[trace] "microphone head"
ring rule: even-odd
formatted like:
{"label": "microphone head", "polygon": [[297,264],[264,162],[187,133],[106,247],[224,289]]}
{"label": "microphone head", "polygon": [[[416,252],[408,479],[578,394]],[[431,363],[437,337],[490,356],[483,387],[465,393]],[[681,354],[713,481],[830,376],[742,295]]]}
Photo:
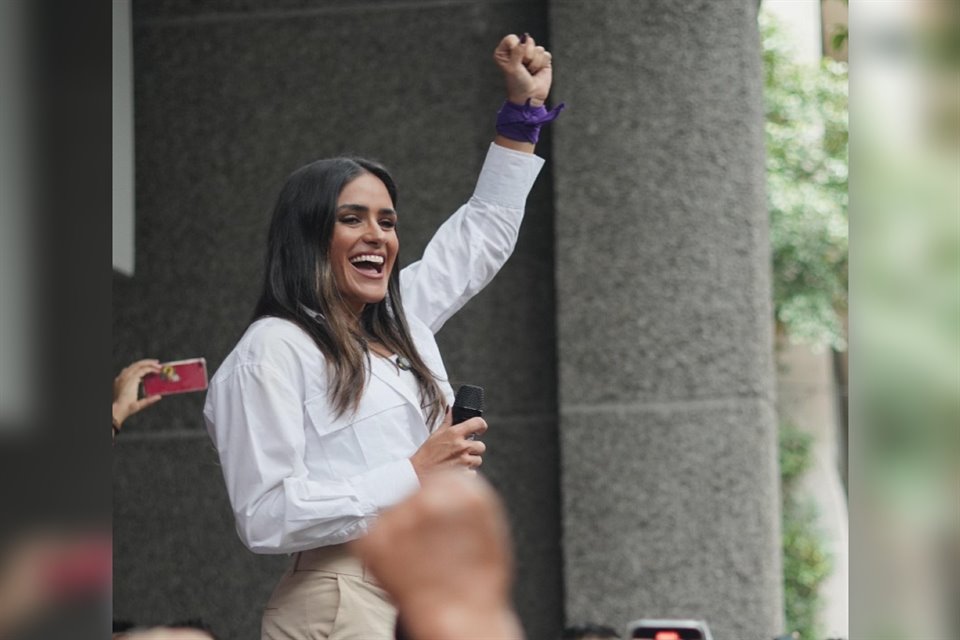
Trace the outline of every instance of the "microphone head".
{"label": "microphone head", "polygon": [[454,406],[477,411],[482,412],[484,408],[484,389],[480,386],[464,384],[457,390],[454,403]]}

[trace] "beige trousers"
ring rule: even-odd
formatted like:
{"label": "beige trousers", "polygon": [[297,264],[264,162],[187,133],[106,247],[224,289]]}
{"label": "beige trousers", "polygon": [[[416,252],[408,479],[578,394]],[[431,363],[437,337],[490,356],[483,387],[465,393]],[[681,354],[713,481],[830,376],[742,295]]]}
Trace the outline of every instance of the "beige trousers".
{"label": "beige trousers", "polygon": [[396,611],[385,591],[379,587],[360,561],[346,550],[346,545],[334,545],[295,554],[293,563],[276,587],[264,611],[261,630],[262,640],[393,640]]}

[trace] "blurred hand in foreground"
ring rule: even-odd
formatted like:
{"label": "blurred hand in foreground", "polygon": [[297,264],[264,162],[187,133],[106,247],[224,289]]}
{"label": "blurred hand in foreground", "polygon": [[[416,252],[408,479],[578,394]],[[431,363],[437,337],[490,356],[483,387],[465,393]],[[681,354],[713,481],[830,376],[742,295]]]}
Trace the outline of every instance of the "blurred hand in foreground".
{"label": "blurred hand in foreground", "polygon": [[428,475],[418,493],[384,513],[366,537],[353,543],[354,549],[397,603],[406,631],[417,640],[463,639],[516,640],[523,638],[523,632],[509,602],[512,568],[508,523],[501,502],[490,485],[480,477],[449,471]]}

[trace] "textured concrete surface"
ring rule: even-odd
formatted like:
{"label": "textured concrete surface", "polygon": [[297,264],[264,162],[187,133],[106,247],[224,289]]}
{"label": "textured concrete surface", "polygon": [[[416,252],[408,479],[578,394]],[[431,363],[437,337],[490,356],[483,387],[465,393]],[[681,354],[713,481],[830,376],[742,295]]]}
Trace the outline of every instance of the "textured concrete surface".
{"label": "textured concrete surface", "polygon": [[769,525],[779,517],[777,463],[768,454],[776,436],[764,426],[774,418],[769,403],[720,400],[683,403],[638,403],[564,411],[562,418],[564,544],[567,616],[573,620],[599,620],[618,625],[639,617],[706,619],[717,639],[770,638],[775,625],[770,608],[777,605],[768,589],[771,559],[759,550],[777,548],[779,531]]}
{"label": "textured concrete surface", "polygon": [[150,625],[200,617],[209,623],[220,638],[258,638],[260,614],[277,580],[288,564],[288,555],[258,556],[246,550],[237,537],[215,451],[204,435],[141,436],[123,432],[115,447],[114,482],[114,618]]}
{"label": "textured concrete surface", "polygon": [[591,619],[618,625],[637,617],[690,617],[706,619],[719,639],[769,638],[783,630],[780,572],[768,237],[764,192],[761,83],[754,2],[750,0],[586,3],[560,0],[551,3],[550,26],[555,49],[577,53],[564,61],[555,92],[571,106],[554,131],[559,382],[566,613],[568,620]]}
{"label": "textured concrete surface", "polygon": [[[503,98],[500,76],[491,59],[493,47],[506,32],[546,33],[544,1],[334,2],[229,0],[200,2],[133,2],[136,169],[136,270],[133,279],[114,274],[114,369],[144,356],[171,359],[205,355],[212,374],[245,329],[259,288],[266,230],[273,201],[287,174],[308,161],[341,153],[380,159],[392,170],[400,186],[401,264],[416,260],[436,226],[469,196],[493,132],[495,112]],[[553,265],[552,180],[547,166],[534,191],[515,254],[497,280],[448,323],[438,337],[452,381],[485,385],[492,418],[485,472],[502,492],[511,515],[518,563],[517,604],[530,638],[556,637],[562,617]],[[171,397],[131,419],[116,450],[116,615],[148,622],[200,614],[228,639],[258,638],[259,610],[284,567],[245,551],[234,533],[222,481],[203,431],[201,395]],[[541,156],[549,152],[549,132],[540,146]]]}

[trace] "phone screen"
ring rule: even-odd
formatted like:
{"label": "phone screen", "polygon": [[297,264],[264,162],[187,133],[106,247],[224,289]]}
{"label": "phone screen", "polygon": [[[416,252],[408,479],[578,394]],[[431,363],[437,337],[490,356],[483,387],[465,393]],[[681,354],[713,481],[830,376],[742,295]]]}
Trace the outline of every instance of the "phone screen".
{"label": "phone screen", "polygon": [[630,638],[636,640],[705,640],[706,637],[701,629],[696,626],[660,624],[662,625],[652,625],[632,626]]}

